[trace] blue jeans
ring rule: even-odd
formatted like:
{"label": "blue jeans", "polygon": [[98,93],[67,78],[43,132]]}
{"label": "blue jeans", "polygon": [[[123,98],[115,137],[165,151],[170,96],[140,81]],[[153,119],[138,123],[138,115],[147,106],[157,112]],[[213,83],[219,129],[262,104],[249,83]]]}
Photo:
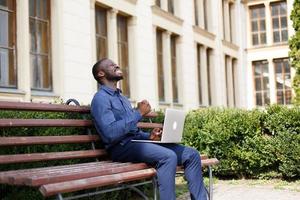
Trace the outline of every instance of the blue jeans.
{"label": "blue jeans", "polygon": [[176,165],[183,165],[186,179],[188,183],[188,186],[192,200],[207,200],[206,191],[203,182],[201,167],[201,159],[198,151],[192,148],[177,144],[157,144],[151,143],[131,142],[131,141],[124,145],[119,144],[110,149],[111,156],[114,161],[131,162],[144,162],[149,164],[155,166],[157,172],[157,176],[160,198],[162,200],[176,200],[175,189],[175,183]]}

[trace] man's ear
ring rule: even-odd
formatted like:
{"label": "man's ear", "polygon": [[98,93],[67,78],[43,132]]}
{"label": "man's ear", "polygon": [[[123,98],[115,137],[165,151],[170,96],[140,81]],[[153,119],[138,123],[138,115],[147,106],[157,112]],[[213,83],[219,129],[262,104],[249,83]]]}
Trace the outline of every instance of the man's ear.
{"label": "man's ear", "polygon": [[101,70],[100,70],[97,75],[99,79],[100,78],[103,78],[105,76],[105,72]]}

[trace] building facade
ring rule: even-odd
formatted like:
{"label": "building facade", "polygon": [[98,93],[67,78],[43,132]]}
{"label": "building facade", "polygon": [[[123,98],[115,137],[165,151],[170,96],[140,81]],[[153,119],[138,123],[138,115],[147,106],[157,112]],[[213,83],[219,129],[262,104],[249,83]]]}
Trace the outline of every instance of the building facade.
{"label": "building facade", "polygon": [[44,102],[50,102],[59,99],[65,101],[70,98],[75,98],[83,104],[89,104],[98,86],[91,73],[92,65],[98,60],[105,57],[110,58],[120,65],[125,75],[119,86],[133,104],[147,98],[155,109],[170,107],[188,110],[204,106],[216,106],[250,108],[273,103],[290,104],[292,94],[291,87],[291,78],[294,74],[288,63],[288,37],[293,34],[289,16],[293,1],[225,0],[188,0],[184,1],[174,0],[1,0],[0,8],[0,100]]}

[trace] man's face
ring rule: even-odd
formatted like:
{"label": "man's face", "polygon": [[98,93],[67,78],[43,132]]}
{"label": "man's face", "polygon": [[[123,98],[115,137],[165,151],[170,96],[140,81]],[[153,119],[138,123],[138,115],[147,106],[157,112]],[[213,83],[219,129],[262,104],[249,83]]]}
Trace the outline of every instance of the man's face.
{"label": "man's face", "polygon": [[105,74],[106,79],[110,81],[118,81],[123,79],[123,74],[119,66],[112,61],[108,59],[108,60],[105,61],[103,71]]}

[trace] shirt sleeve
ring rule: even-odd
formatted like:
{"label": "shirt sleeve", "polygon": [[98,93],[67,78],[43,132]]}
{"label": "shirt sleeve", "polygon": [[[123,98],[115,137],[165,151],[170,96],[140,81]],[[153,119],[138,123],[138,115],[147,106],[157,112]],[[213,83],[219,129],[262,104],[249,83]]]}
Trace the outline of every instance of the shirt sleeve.
{"label": "shirt sleeve", "polygon": [[141,120],[142,116],[141,115],[138,111],[134,110],[131,115],[129,115],[124,118],[120,120],[116,120],[112,111],[112,108],[108,98],[104,98],[102,97],[101,99],[96,97],[93,101],[92,103],[91,110],[92,115],[97,129],[105,143],[111,144],[119,141],[133,129],[137,126],[138,121]]}

